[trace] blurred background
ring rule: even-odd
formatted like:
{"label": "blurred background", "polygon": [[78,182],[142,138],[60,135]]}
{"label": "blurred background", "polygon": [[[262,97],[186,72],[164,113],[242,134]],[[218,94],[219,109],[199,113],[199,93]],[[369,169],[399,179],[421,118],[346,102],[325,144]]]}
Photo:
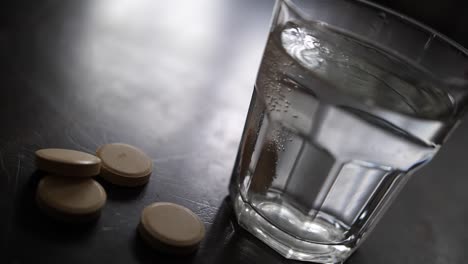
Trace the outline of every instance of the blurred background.
{"label": "blurred background", "polygon": [[400,12],[424,23],[439,31],[463,45],[466,49],[468,45],[468,27],[466,27],[468,20],[466,16],[468,12],[468,1],[462,0],[448,0],[444,1],[430,0],[412,0],[408,1],[402,0],[375,0],[372,2],[375,2]]}
{"label": "blurred background", "polygon": [[[416,19],[430,26],[455,40],[467,48],[468,44],[468,27],[466,27],[468,20],[466,16],[468,13],[468,1],[464,0],[447,0],[443,1],[439,0],[374,0],[370,2],[378,3]],[[19,0],[15,1],[3,1],[0,5],[0,21],[4,20],[0,27],[6,25],[5,20],[11,20],[8,22],[13,22],[17,16],[18,12],[31,12],[32,10],[28,7],[32,1],[28,0]],[[270,2],[272,6],[273,0],[253,0],[250,5],[255,6],[260,5],[253,2],[259,2],[264,4]],[[49,0],[39,0],[39,2],[54,2]]]}

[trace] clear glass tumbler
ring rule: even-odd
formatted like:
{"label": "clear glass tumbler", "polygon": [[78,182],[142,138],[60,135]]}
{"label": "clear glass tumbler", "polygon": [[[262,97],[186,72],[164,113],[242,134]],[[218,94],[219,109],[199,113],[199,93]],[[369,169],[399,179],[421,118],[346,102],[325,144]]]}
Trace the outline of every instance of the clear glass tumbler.
{"label": "clear glass tumbler", "polygon": [[463,114],[468,99],[468,54],[465,49],[442,35],[402,15],[366,1],[348,0],[277,0],[270,32],[259,71],[230,187],[230,192],[239,224],[287,258],[324,263],[338,263],[344,261],[359,246],[412,173],[432,159]]}

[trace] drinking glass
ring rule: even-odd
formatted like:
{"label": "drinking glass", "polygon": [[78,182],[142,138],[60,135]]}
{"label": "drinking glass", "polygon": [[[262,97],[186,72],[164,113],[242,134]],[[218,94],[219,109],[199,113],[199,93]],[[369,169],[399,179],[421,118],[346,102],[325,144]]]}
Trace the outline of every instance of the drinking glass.
{"label": "drinking glass", "polygon": [[277,0],[270,32],[257,78],[230,186],[230,192],[239,224],[286,258],[324,263],[339,263],[345,260],[364,240],[412,173],[426,164],[433,158],[461,118],[467,104],[468,88],[468,51],[441,34],[403,15],[366,1],[348,0]]}

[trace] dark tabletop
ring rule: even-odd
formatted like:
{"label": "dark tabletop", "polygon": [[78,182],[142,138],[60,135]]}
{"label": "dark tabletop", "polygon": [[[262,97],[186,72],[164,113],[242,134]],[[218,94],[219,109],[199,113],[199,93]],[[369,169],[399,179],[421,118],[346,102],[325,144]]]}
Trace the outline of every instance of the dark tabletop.
{"label": "dark tabletop", "polygon": [[[93,1],[20,1],[10,5],[2,5],[0,20],[0,251],[0,263],[11,264],[97,263],[290,263],[243,230],[235,222],[227,193],[227,187],[239,142],[256,73],[266,39],[273,1],[226,0],[168,1],[107,0]],[[467,171],[468,123],[463,123],[433,162],[414,176],[369,238],[347,263],[375,264],[416,263],[432,264],[463,263],[468,259],[468,182]],[[154,173],[148,185],[139,189],[119,188],[103,183],[108,193],[108,201],[99,220],[95,224],[78,227],[54,223],[40,213],[34,204],[34,193],[40,173],[34,172],[34,150],[51,146],[94,152],[100,145],[111,142],[124,142],[140,147],[150,155],[154,162]],[[155,201],[175,202],[188,207],[201,217],[207,229],[207,235],[196,255],[187,257],[170,257],[151,251],[137,236],[135,230],[142,208]]]}

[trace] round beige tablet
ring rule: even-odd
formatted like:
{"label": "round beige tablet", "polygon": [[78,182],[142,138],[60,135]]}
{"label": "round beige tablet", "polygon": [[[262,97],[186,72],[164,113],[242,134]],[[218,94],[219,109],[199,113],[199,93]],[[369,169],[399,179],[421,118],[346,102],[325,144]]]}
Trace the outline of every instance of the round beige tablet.
{"label": "round beige tablet", "polygon": [[93,219],[99,215],[101,209],[105,204],[107,195],[104,189],[98,182],[91,178],[77,178],[53,176],[46,176],[40,180],[38,187],[36,196],[39,207],[51,216],[64,220],[78,221],[83,220],[89,220]]}
{"label": "round beige tablet", "polygon": [[88,177],[98,175],[100,171],[101,161],[98,157],[84,152],[66,149],[50,148],[48,149],[42,149],[35,152],[36,156],[36,166],[41,170],[51,173],[65,176]]}
{"label": "round beige tablet", "polygon": [[155,248],[161,250],[172,253],[190,253],[196,250],[199,244],[204,237],[205,233],[205,228],[199,217],[187,208],[173,203],[158,202],[150,205],[145,208],[142,213],[140,223],[138,229],[141,236],[145,241]]}
{"label": "round beige tablet", "polygon": [[97,151],[97,155],[102,161],[101,176],[108,181],[116,185],[132,187],[133,186],[138,186],[146,184],[151,176],[153,164],[151,159],[141,150],[131,145],[119,143],[113,143],[101,146]]}

